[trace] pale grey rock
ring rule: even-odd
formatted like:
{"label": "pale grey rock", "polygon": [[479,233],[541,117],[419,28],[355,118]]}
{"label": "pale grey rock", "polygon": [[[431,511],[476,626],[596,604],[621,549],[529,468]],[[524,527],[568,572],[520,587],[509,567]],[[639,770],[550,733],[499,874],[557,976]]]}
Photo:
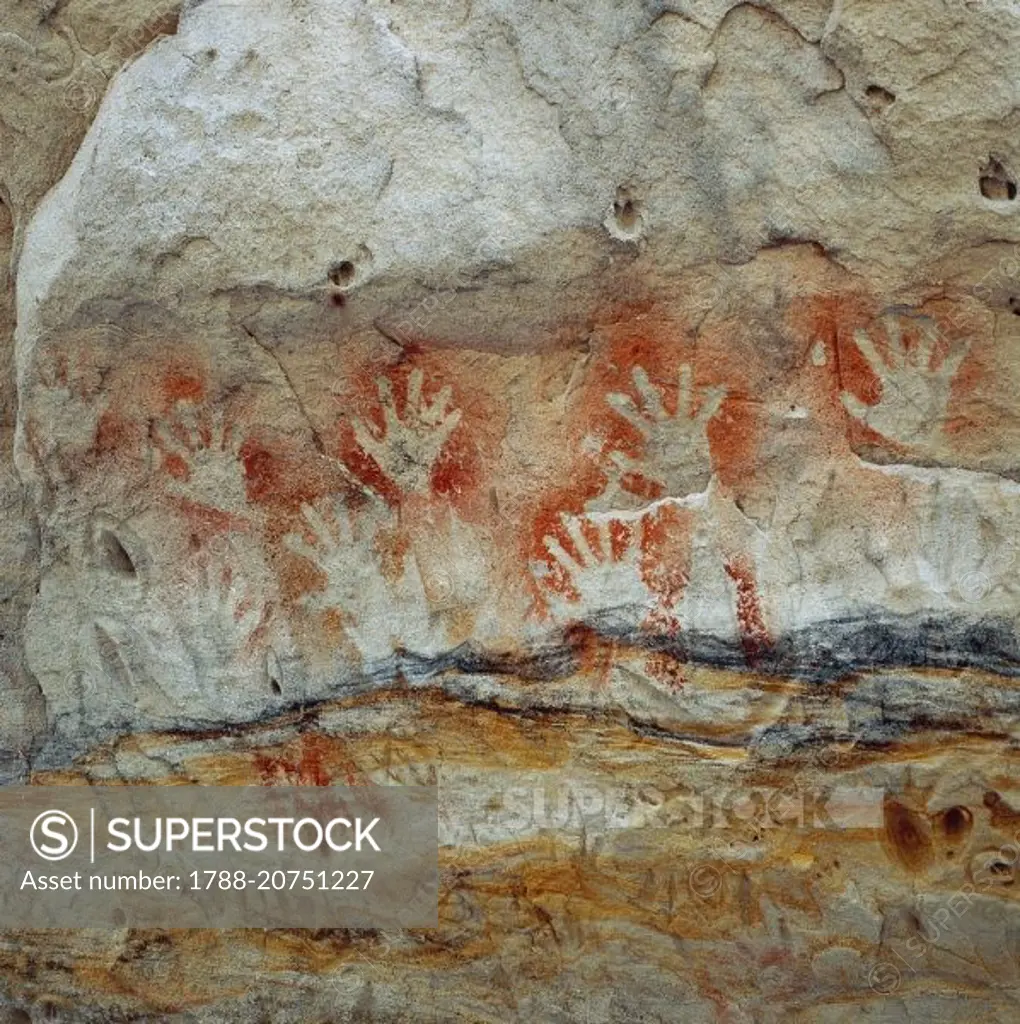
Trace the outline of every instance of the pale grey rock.
{"label": "pale grey rock", "polygon": [[[1017,29],[1008,9],[940,14],[923,38],[952,29],[943,48],[896,63],[896,81],[877,85],[883,48],[880,12],[818,5],[662,7],[607,3],[584,12],[494,4],[400,8],[345,1],[293,7],[206,2],[187,10],[177,36],[160,40],[114,82],[72,168],[33,220],[19,264],[19,467],[55,540],[68,522],[119,505],[128,495],[74,493],[70,512],[65,450],[100,423],[104,405],[44,384],[45,369],[59,354],[67,325],[136,316],[132,327],[99,327],[110,360],[161,332],[227,337],[240,325],[259,344],[219,346],[227,377],[264,376],[303,412],[302,389],[276,350],[314,322],[310,308],[329,292],[328,272],[346,259],[345,286],[356,306],[346,330],[403,335],[421,296],[456,279],[428,308],[428,332],[453,343],[483,329],[489,342],[520,345],[556,320],[560,330],[601,286],[607,244],[620,243],[651,268],[646,287],[665,296],[683,270],[715,261],[748,262],[762,246],[806,238],[882,295],[899,296],[959,252],[1014,233],[1005,200],[987,199],[977,187],[974,164],[1002,147],[995,93],[967,91],[979,39],[985,77],[1015,80],[1000,43]],[[990,475],[890,468],[903,516],[862,530],[833,513],[857,481],[813,458],[792,490],[779,489],[768,524],[736,508],[715,486],[679,501],[699,518],[688,591],[674,612],[685,631],[738,645],[740,586],[725,567],[736,538],[754,563],[766,599],[760,615],[775,636],[834,619],[944,612],[1015,619],[1016,597],[1008,569],[1017,517],[1017,486]],[[362,604],[347,632],[360,659],[383,670],[394,646],[434,659],[450,644],[418,610],[436,594],[410,561],[397,591],[374,576],[369,537],[355,557],[365,568],[352,593],[330,584],[320,600]],[[570,566],[582,600],[554,611],[554,619],[582,618],[622,634],[637,629],[652,600],[632,559],[587,578]],[[58,715],[72,676],[76,657],[45,635],[48,601],[65,601],[76,585],[57,578],[46,541],[47,579],[29,630],[29,654]],[[210,638],[207,650],[160,654],[175,678],[168,709],[193,689],[189,659],[214,677],[229,672],[235,646]],[[894,443],[916,441],[915,405],[892,386],[877,406],[847,408]],[[211,464],[188,482],[191,498],[232,513],[246,510],[236,463]],[[455,604],[485,609],[493,597],[467,533],[457,541]],[[191,713],[253,718],[275,706],[267,687],[255,682],[253,694]],[[936,143],[922,122],[931,80],[956,104]],[[932,175],[920,155],[939,148],[938,186],[956,196],[952,231],[938,227],[940,199],[925,188]],[[175,647],[163,634],[190,625],[159,625],[141,616],[135,646]],[[302,697],[325,694],[344,671],[344,659],[299,686]],[[245,584],[273,594],[255,555]],[[814,431],[816,414],[795,409],[791,430]],[[495,617],[472,635],[483,646],[501,633]],[[920,424],[945,413],[947,381]],[[162,720],[154,693],[152,710],[130,721]],[[280,320],[294,301],[300,313],[289,328]],[[776,457],[794,469],[788,437]],[[266,646],[286,661],[290,639]],[[909,199],[897,183],[911,174]],[[309,560],[329,576],[322,554]],[[570,302],[548,301],[565,288]]]}
{"label": "pale grey rock", "polygon": [[[48,184],[30,164],[3,179],[0,237],[17,268],[17,432],[14,477],[0,473],[0,578],[3,777],[36,767],[91,781],[338,781],[440,785],[442,847],[459,905],[434,948],[486,950],[436,971],[413,962],[418,938],[385,939],[383,977],[278,964],[246,995],[225,994],[263,958],[216,965],[194,1011],[167,1011],[162,1020],[303,1020],[338,1012],[386,1021],[433,999],[451,1019],[777,1021],[1015,1019],[1015,921],[1002,842],[1017,800],[1009,756],[1018,737],[1016,537],[1020,526],[1017,139],[1019,13],[1013,3],[624,2],[564,3],[204,0],[116,76],[66,174],[29,217]],[[697,829],[686,819],[692,795],[827,784],[889,794],[869,832]],[[111,54],[140,49],[85,4],[63,43],[39,25],[0,35],[0,63],[26,59],[39,95],[100,99]],[[989,875],[980,895],[938,940],[921,940],[916,977],[900,963],[966,880]],[[676,524],[686,546],[656,561],[652,520]],[[101,962],[130,962],[122,935],[95,953]],[[12,130],[27,137],[45,120],[42,100]],[[554,493],[588,477],[600,482],[552,507]],[[522,963],[533,980],[522,995],[509,978]],[[79,1017],[110,1020],[111,1000]]]}

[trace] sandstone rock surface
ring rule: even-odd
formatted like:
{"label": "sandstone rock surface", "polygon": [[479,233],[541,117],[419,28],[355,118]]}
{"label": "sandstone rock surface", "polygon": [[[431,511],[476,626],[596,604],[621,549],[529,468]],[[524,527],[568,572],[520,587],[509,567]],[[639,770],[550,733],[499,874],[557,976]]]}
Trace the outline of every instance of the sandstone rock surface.
{"label": "sandstone rock surface", "polygon": [[[1017,210],[1020,9],[1012,2],[648,2],[209,0],[177,8],[7,5],[0,57],[16,85],[0,101],[0,246],[13,268],[0,318],[10,369],[2,403],[4,772],[31,781],[239,784],[437,783],[444,886],[435,932],[115,934],[88,949],[76,935],[8,935],[1,956],[10,1012],[79,1020],[796,1021],[1016,1020],[1017,713],[1020,490],[1020,221]],[[732,811],[762,797],[834,789],[883,792],[876,818],[832,823]]]}

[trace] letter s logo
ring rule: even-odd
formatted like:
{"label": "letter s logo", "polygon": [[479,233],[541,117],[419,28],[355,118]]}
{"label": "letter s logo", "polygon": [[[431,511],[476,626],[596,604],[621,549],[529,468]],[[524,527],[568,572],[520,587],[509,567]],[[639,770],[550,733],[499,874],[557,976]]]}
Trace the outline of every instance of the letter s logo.
{"label": "letter s logo", "polygon": [[[47,810],[38,815],[31,826],[30,839],[32,847],[38,856],[49,861],[59,861],[70,855],[78,844],[78,829],[73,819],[65,812],[58,810]],[[49,842],[41,841],[38,834],[42,835]],[[68,838],[68,830],[73,838]]]}

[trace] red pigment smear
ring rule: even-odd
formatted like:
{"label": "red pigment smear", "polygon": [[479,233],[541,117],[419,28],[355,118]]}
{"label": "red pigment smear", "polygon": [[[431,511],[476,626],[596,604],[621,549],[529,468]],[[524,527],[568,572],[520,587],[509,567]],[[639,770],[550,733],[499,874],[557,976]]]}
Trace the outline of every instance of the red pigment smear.
{"label": "red pigment smear", "polygon": [[178,496],[175,502],[188,529],[205,544],[220,536],[232,533],[250,533],[251,525],[246,517],[210,507]]}
{"label": "red pigment smear", "polygon": [[331,472],[316,463],[313,453],[249,436],[240,447],[239,454],[245,473],[246,495],[249,501],[267,508],[273,519],[287,520],[281,527],[285,533],[289,530],[294,518],[305,504],[311,504],[324,495],[346,491],[350,485],[345,481],[338,479],[339,471]]}
{"label": "red pigment smear", "polygon": [[830,348],[843,338],[852,342],[852,332],[871,323],[877,311],[876,300],[870,295],[862,292],[842,291],[837,293],[817,294],[792,299],[784,318],[795,334],[801,338],[806,352],[819,340],[830,346],[829,355],[833,355]]}
{"label": "red pigment smear", "polygon": [[136,428],[132,422],[114,410],[108,409],[103,413],[98,422],[92,447],[92,451],[96,457],[101,459],[108,456],[112,456],[122,449],[126,448],[134,439]]}
{"label": "red pigment smear", "polygon": [[[197,377],[174,370],[167,373],[157,384],[152,375],[130,367],[124,369],[107,384],[114,401],[99,417],[89,454],[100,460],[110,457],[122,457],[149,443],[145,429],[148,413],[154,406],[168,410],[179,396],[186,397],[202,394],[202,383]],[[186,468],[178,461],[167,468],[177,479],[186,479]]]}
{"label": "red pigment smear", "polygon": [[685,663],[665,652],[653,652],[646,657],[644,665],[646,673],[672,693],[677,694],[682,691],[687,681]]}
{"label": "red pigment smear", "polygon": [[69,375],[69,359],[66,351],[61,351],[55,356],[53,365],[55,381],[57,386],[64,388],[68,387]]}
{"label": "red pigment smear", "polygon": [[162,465],[168,474],[178,480],[185,482],[189,479],[189,472],[188,465],[183,457],[175,453],[167,454],[164,452],[161,456],[161,461]]}
{"label": "red pigment smear", "polygon": [[[330,749],[330,744],[325,738],[314,734],[303,734],[300,738],[300,757],[296,760],[284,756],[276,757],[255,752],[255,766],[262,780],[261,784],[267,786],[279,785],[330,786],[333,780],[324,763]],[[347,784],[356,784],[356,769],[351,764],[347,771]]]}
{"label": "red pigment smear", "polygon": [[647,516],[642,521],[641,545],[642,555],[642,575],[650,590],[659,597],[663,609],[673,609],[681,601],[690,576],[691,540],[695,524],[695,513],[691,510],[667,506],[658,510],[656,514]]}
{"label": "red pigment smear", "polygon": [[946,355],[957,345],[969,340],[971,345],[953,380],[949,406],[943,429],[945,434],[958,438],[964,434],[972,434],[982,430],[994,429],[997,425],[987,418],[987,406],[981,401],[969,416],[964,412],[973,396],[982,395],[986,397],[1002,386],[1003,378],[986,360],[987,349],[979,343],[979,334],[984,325],[977,319],[969,321],[955,304],[947,300],[936,300],[923,305],[922,310],[936,321],[942,339],[934,355],[934,365],[940,366]]}
{"label": "red pigment smear", "polygon": [[644,369],[654,387],[659,391],[667,411],[672,415],[676,410],[680,365],[693,359],[693,346],[686,332],[679,326],[666,322],[652,313],[650,305],[623,307],[616,312],[613,322],[598,327],[598,337],[603,339],[594,350],[585,385],[585,396],[580,412],[582,433],[595,433],[605,438],[605,451],[619,450],[638,458],[643,452],[643,435],[608,404],[607,395],[613,392],[628,394],[642,408],[632,377],[636,366]]}
{"label": "red pigment smear", "polygon": [[[654,385],[661,389],[667,410],[675,411],[679,368],[687,357],[683,332],[649,316],[649,306],[626,305],[607,315],[608,324],[600,324],[595,336],[603,340],[596,342],[580,393],[568,423],[564,423],[560,449],[570,452],[581,452],[586,437],[597,436],[603,440],[602,452],[579,458],[569,471],[569,483],[546,490],[536,504],[532,528],[524,534],[525,557],[544,559],[556,570],[545,549],[544,538],[548,535],[558,536],[569,551],[573,549],[560,526],[560,514],[582,515],[587,501],[601,494],[606,484],[605,455],[616,449],[637,459],[643,452],[643,435],[609,405],[607,395],[615,391],[637,397],[631,372],[637,365],[645,369]],[[649,478],[631,473],[622,480],[625,487],[649,502],[661,496],[661,491]]]}
{"label": "red pigment smear", "polygon": [[[609,392],[626,393],[641,406],[633,379],[634,368],[643,367],[670,415],[675,415],[678,402],[680,366],[687,364],[692,367],[695,414],[705,392],[710,387],[725,386],[728,395],[707,428],[713,468],[723,484],[733,487],[746,484],[756,470],[758,439],[761,433],[760,407],[752,392],[751,381],[757,362],[754,352],[739,350],[732,342],[733,325],[703,333],[695,345],[692,333],[684,327],[656,316],[649,305],[621,311],[618,320],[600,333],[609,340],[591,369],[590,429],[607,437],[606,451],[616,448],[637,458],[643,454],[644,441],[640,432],[609,407],[606,396]],[[653,482],[642,478],[643,482],[625,481],[625,487],[650,500],[664,496]]]}
{"label": "red pigment smear", "polygon": [[404,497],[375,462],[356,444],[351,418],[357,418],[381,435],[385,423],[376,378],[385,377],[391,382],[398,418],[404,420],[409,377],[416,368],[423,372],[422,400],[430,405],[445,386],[452,387],[452,398],[447,408],[461,410],[461,420],[446,442],[433,468],[430,489],[433,496],[440,497],[470,519],[479,497],[483,465],[494,460],[499,443],[498,428],[504,417],[490,396],[481,389],[466,382],[488,378],[482,357],[475,353],[446,349],[427,349],[416,346],[405,348],[396,364],[382,366],[377,362],[364,364],[348,375],[346,392],[342,397],[343,407],[350,412],[337,420],[338,456],[357,477],[396,507]]}
{"label": "red pigment smear", "polygon": [[777,386],[758,346],[745,334],[739,322],[729,321],[702,332],[699,338],[694,382],[695,402],[698,407],[707,388],[722,386],[726,389],[726,396],[718,412],[708,423],[706,432],[709,442],[713,469],[721,484],[738,496],[752,493],[760,470],[759,448],[764,429],[764,404],[771,396]]}
{"label": "red pigment smear", "polygon": [[[793,324],[802,326],[806,334],[825,341],[827,354],[835,364],[833,372],[827,375],[830,392],[830,405],[853,444],[881,445],[895,452],[906,454],[906,449],[868,427],[843,409],[840,397],[842,391],[850,392],[866,405],[875,405],[881,398],[882,382],[862,354],[853,337],[855,330],[866,330],[881,357],[887,358],[889,351],[887,334],[873,298],[852,293],[825,298],[815,298],[794,311],[788,318]],[[918,306],[917,311],[933,318],[941,338],[933,354],[932,365],[938,367],[956,341],[966,333],[966,325],[948,300],[935,299]],[[972,349],[954,380],[953,390],[954,400],[961,393],[968,393],[987,373],[979,358],[972,361]],[[900,320],[904,344],[908,352],[920,342],[919,328],[908,315]],[[947,433],[953,433],[972,425],[969,421],[949,417],[946,424]]]}
{"label": "red pigment smear", "polygon": [[772,647],[772,641],[765,626],[755,578],[752,570],[740,559],[726,561],[725,570],[736,585],[737,593],[737,617],[741,634],[741,641],[747,663],[753,668]]}
{"label": "red pigment smear", "polygon": [[[643,627],[656,635],[674,638],[680,635],[681,625],[677,612],[690,578],[691,538],[695,516],[691,510],[665,507],[656,514],[645,518],[641,541],[643,576],[650,589],[659,599]],[[686,670],[683,662],[668,652],[656,650],[645,658],[645,671],[671,692],[679,694],[686,682]]]}
{"label": "red pigment smear", "polygon": [[162,394],[164,405],[164,411],[171,409],[177,402],[186,401],[197,403],[203,400],[205,393],[205,387],[201,378],[194,374],[179,370],[171,370],[165,376],[162,382]]}
{"label": "red pigment smear", "polygon": [[282,482],[282,474],[271,452],[265,447],[248,438],[241,449],[240,454],[245,473],[247,494],[250,500],[257,502],[264,501],[280,491]]}
{"label": "red pigment smear", "polygon": [[602,689],[608,687],[612,668],[619,649],[619,642],[602,637],[596,630],[582,623],[571,624],[565,631],[564,636],[567,645],[575,659],[580,673],[591,676],[597,689]]}
{"label": "red pigment smear", "polygon": [[[543,561],[551,568],[551,574],[545,578],[545,585],[563,595],[576,597],[559,563],[553,559],[545,545],[545,537],[550,536],[556,537],[567,551],[575,554],[573,545],[561,523],[561,514],[576,516],[584,515],[584,502],[602,492],[604,477],[596,463],[587,460],[579,463],[568,484],[545,492],[541,496],[537,505],[531,512],[531,530],[522,530],[521,536],[524,549],[524,561],[535,560]],[[593,536],[588,536],[589,544],[598,543]],[[529,513],[522,510],[522,523]]]}
{"label": "red pigment smear", "polygon": [[721,484],[739,494],[746,489],[758,467],[757,451],[762,431],[762,406],[737,393],[731,388],[718,413],[709,423],[706,430],[709,441],[713,467]]}
{"label": "red pigment smear", "polygon": [[[848,417],[841,403],[840,393],[844,390],[850,391],[863,401],[873,402],[877,393],[876,378],[860,355],[853,340],[853,330],[871,324],[876,310],[876,303],[872,297],[861,293],[847,292],[793,299],[786,313],[785,321],[802,346],[800,360],[801,370],[795,379],[797,393],[803,396],[802,404],[809,404],[817,417],[820,428],[825,427],[833,438],[846,437]],[[818,341],[824,345],[826,361],[824,366],[813,366],[812,351]]]}

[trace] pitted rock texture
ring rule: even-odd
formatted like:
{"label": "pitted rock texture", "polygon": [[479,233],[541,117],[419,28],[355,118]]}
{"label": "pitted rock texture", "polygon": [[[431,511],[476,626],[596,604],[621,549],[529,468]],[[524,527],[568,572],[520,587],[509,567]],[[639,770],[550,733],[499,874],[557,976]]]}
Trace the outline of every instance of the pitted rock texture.
{"label": "pitted rock texture", "polygon": [[[522,1020],[1010,1020],[1016,1017],[1010,843],[1018,842],[1014,771],[1020,504],[1020,226],[1016,194],[1019,9],[1002,3],[560,3],[211,0],[134,12],[128,28],[88,5],[43,12],[0,39],[27,59],[36,91],[11,108],[28,124],[58,95],[74,115],[57,135],[73,158],[65,171],[57,143],[25,133],[4,161],[0,232],[17,268],[16,320],[4,547],[11,598],[7,774],[46,782],[437,782],[447,813],[441,832],[447,881],[439,929],[428,934],[178,939],[123,935],[91,955],[67,939],[70,980],[27,971],[52,940],[20,936],[4,953],[12,1013],[41,1000],[76,1019],[371,1019]],[[882,821],[852,829],[688,827],[673,814],[676,794],[800,790],[823,784],[882,788]],[[605,794],[626,781],[628,804],[597,836],[558,820],[465,828],[521,786],[565,799],[577,786]],[[218,950],[200,979],[204,940]]]}
{"label": "pitted rock texture", "polygon": [[17,407],[14,361],[15,269],[29,219],[43,196],[61,177],[74,155],[110,78],[156,36],[176,28],[179,1],[148,0],[98,4],[76,0],[61,4],[13,0],[0,5],[0,297],[0,406],[3,428],[0,437],[0,506],[3,510],[1,543],[3,574],[0,602],[0,692],[7,712],[0,723],[0,776],[6,779],[24,775],[31,751],[46,732],[46,711],[38,683],[26,667],[21,636],[27,610],[39,582],[39,557],[36,518],[13,466],[14,427]]}

